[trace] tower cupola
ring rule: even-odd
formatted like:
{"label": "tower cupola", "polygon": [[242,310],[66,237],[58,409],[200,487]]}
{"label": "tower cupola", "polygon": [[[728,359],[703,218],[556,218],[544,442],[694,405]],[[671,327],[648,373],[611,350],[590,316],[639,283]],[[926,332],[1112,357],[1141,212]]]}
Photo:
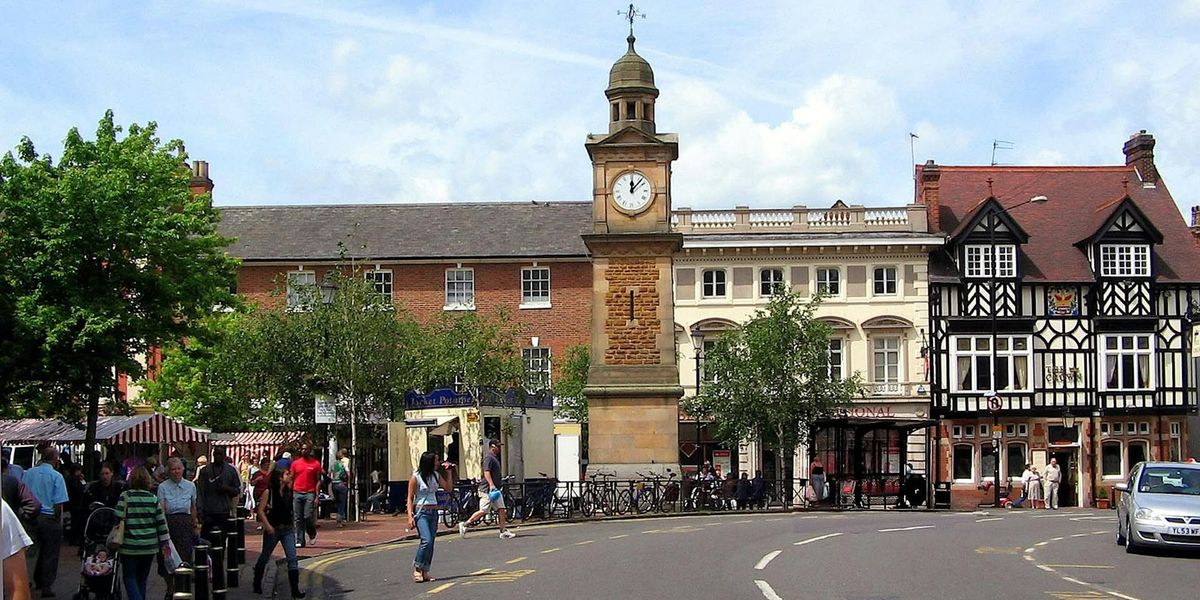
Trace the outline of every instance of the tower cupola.
{"label": "tower cupola", "polygon": [[615,133],[628,127],[634,127],[650,134],[655,134],[654,113],[654,103],[660,92],[655,86],[653,70],[648,62],[635,52],[635,38],[632,34],[627,38],[628,51],[614,63],[610,71],[609,85],[605,92],[610,104],[610,118],[609,133]]}

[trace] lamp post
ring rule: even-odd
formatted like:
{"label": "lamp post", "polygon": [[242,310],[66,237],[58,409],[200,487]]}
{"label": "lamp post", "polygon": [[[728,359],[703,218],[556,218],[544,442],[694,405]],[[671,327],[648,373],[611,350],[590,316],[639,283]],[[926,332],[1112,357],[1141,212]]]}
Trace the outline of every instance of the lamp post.
{"label": "lamp post", "polygon": [[[700,391],[702,376],[701,371],[703,355],[703,346],[705,335],[697,323],[690,328],[690,335],[694,350],[695,370],[695,386],[694,395],[698,396]],[[700,432],[699,417],[693,414],[694,426],[694,435],[697,448],[700,449]],[[703,452],[701,449],[702,458],[703,460]]]}
{"label": "lamp post", "polygon": [[[988,230],[989,236],[989,254],[988,259],[990,319],[991,337],[990,341],[991,357],[990,375],[991,375],[993,395],[997,395],[1000,391],[996,385],[997,379],[996,367],[997,363],[998,313],[999,307],[997,293],[999,273],[999,265],[995,236],[997,215],[993,215],[990,219]],[[1000,439],[996,436],[999,423],[998,409],[993,414],[992,424],[993,432],[993,447],[994,477],[993,481],[994,507],[1000,507]],[[1007,208],[1000,204],[998,199],[996,203],[1002,213],[1007,213],[1016,208],[1029,204],[1043,204],[1049,199],[1043,195],[1037,195]],[[1017,254],[1013,251],[1013,276],[1016,276]],[[988,178],[989,198],[996,199],[992,192],[992,179]],[[1008,381],[1009,385],[1015,389],[1015,381]],[[1013,366],[1010,359],[1009,366]]]}

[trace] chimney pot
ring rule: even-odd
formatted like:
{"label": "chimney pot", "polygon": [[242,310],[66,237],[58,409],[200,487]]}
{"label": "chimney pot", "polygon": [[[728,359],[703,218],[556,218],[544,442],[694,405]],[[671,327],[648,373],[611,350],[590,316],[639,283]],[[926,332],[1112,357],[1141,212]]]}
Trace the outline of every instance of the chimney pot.
{"label": "chimney pot", "polygon": [[1123,151],[1126,157],[1126,165],[1134,167],[1144,185],[1152,187],[1158,182],[1158,174],[1154,160],[1153,150],[1156,142],[1153,136],[1145,131],[1141,130],[1132,136],[1123,146]]}
{"label": "chimney pot", "polygon": [[1191,228],[1200,227],[1200,206],[1193,206],[1191,209]]}

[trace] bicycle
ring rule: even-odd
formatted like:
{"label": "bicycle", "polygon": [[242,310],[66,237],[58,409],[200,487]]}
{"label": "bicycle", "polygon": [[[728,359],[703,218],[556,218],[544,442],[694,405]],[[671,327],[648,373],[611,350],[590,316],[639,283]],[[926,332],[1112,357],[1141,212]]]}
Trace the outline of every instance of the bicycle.
{"label": "bicycle", "polygon": [[[589,518],[593,517],[598,509],[607,516],[622,515],[629,512],[630,502],[629,490],[618,491],[611,480],[616,475],[612,473],[603,473],[598,471],[588,475],[591,480],[588,490],[584,493],[580,509],[582,514]],[[598,484],[597,477],[602,480]]]}
{"label": "bicycle", "polygon": [[[663,487],[661,475],[654,473],[647,475],[636,472],[643,480],[635,483],[630,505],[638,515],[653,511],[664,513],[672,512],[679,495],[679,485],[674,480],[676,474],[668,468],[667,484]],[[646,489],[647,483],[651,485],[650,490]]]}
{"label": "bicycle", "polygon": [[[506,484],[515,479],[515,475],[510,475],[503,477],[497,483],[500,487],[505,508],[510,513],[510,517],[515,520],[515,510],[516,502]],[[494,525],[498,523],[498,514],[497,509],[494,503],[489,503],[489,507],[487,512],[479,521],[486,525]],[[481,486],[480,490],[483,491]]]}

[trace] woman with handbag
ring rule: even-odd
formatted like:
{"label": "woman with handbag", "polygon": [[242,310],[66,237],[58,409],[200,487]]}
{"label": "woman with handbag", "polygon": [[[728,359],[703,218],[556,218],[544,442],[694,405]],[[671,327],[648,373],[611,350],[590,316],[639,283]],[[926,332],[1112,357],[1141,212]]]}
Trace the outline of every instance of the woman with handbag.
{"label": "woman with handbag", "polygon": [[433,452],[424,452],[420,458],[417,471],[409,478],[407,503],[408,509],[407,525],[409,530],[415,528],[419,531],[420,540],[414,562],[413,579],[415,583],[434,581],[429,572],[433,556],[438,520],[438,502],[436,494],[439,487],[450,493],[452,485],[445,473],[439,473],[434,470],[439,456]]}
{"label": "woman with handbag", "polygon": [[258,517],[263,526],[262,550],[254,567],[253,591],[258,594],[263,594],[262,582],[266,567],[277,543],[282,544],[288,567],[288,577],[292,598],[303,598],[307,595],[299,590],[299,567],[296,551],[296,533],[293,509],[292,474],[287,460],[279,460],[270,474],[267,488],[258,499]]}
{"label": "woman with handbag", "polygon": [[157,497],[150,489],[153,483],[152,475],[143,466],[133,469],[130,478],[130,489],[122,494],[115,509],[118,526],[116,543],[119,547],[122,579],[128,600],[145,600],[149,574],[157,553],[167,551],[170,538],[165,517]]}

